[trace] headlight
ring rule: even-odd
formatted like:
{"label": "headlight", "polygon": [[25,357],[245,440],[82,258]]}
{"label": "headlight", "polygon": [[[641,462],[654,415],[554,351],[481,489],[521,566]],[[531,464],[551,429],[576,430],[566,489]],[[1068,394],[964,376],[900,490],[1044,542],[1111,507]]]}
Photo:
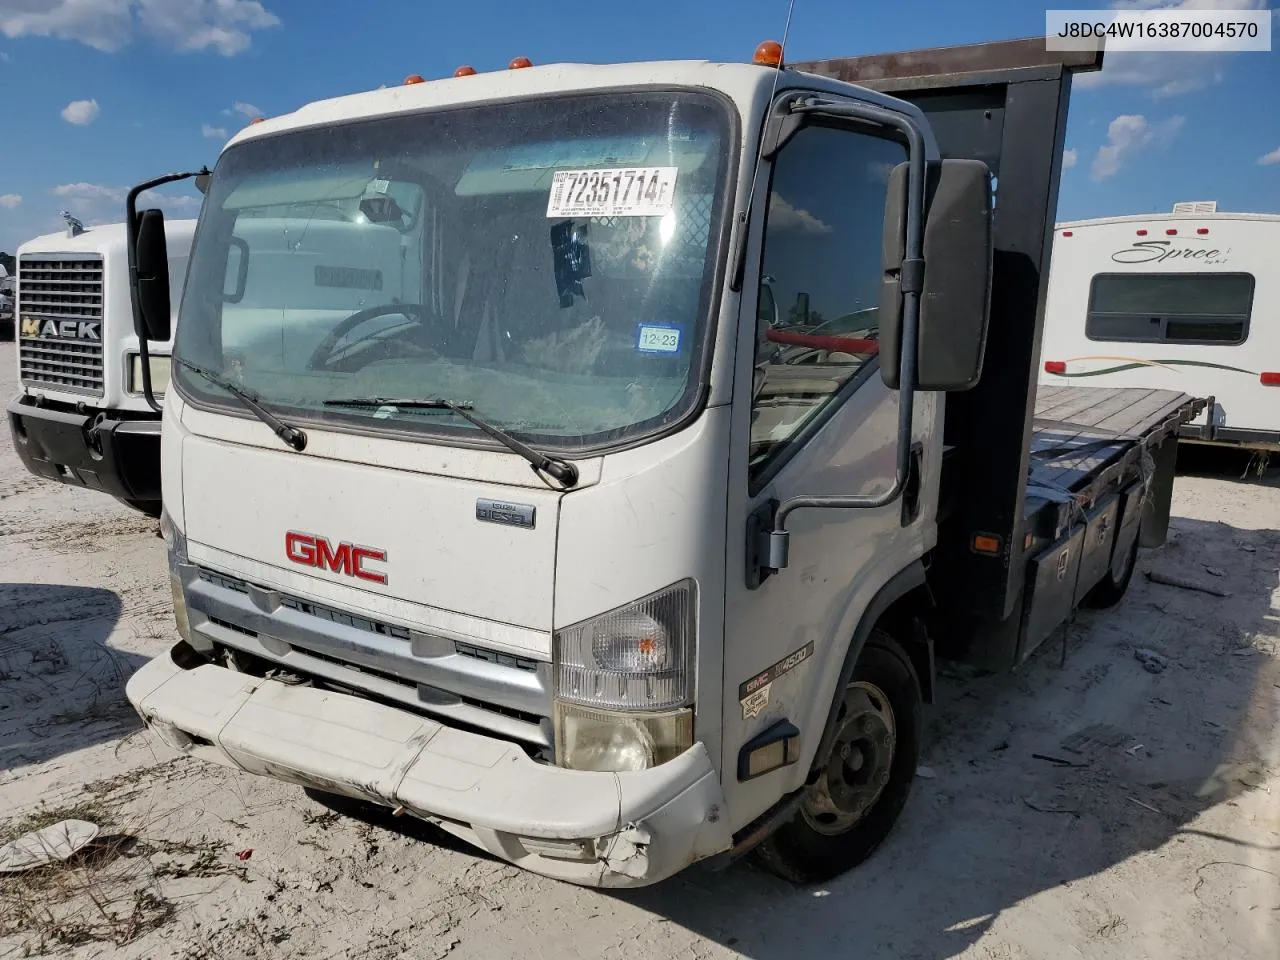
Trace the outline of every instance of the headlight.
{"label": "headlight", "polygon": [[[149,364],[151,375],[153,394],[162,395],[167,388],[169,382],[171,370],[171,359],[167,356],[149,356]],[[129,378],[128,391],[132,394],[141,395],[143,391],[142,370],[141,358],[139,354],[129,354]]]}
{"label": "headlight", "polygon": [[586,705],[637,710],[662,710],[689,704],[693,691],[693,669],[695,586],[689,579],[627,606],[556,632],[554,646],[557,699]]}
{"label": "headlight", "polygon": [[693,714],[691,710],[683,709],[652,714],[630,714],[592,709],[560,702],[556,706],[556,754],[559,765],[577,770],[596,771],[640,771],[673,759],[692,745]]}
{"label": "headlight", "polygon": [[690,747],[693,741],[693,711],[687,707],[694,693],[695,587],[690,579],[618,609],[555,633],[554,652],[556,686],[555,723],[557,764],[573,769],[597,771],[638,771],[666,762]]}

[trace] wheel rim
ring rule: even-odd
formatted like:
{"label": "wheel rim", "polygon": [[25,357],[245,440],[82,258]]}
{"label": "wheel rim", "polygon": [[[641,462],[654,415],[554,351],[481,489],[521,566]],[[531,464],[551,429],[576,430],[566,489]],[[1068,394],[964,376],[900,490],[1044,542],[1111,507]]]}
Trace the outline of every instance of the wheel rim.
{"label": "wheel rim", "polygon": [[891,703],[882,690],[870,682],[858,681],[848,687],[837,718],[837,730],[828,762],[818,781],[808,788],[801,806],[801,814],[811,828],[822,834],[833,835],[844,833],[856,825],[877,802],[889,780],[896,748],[896,725]]}

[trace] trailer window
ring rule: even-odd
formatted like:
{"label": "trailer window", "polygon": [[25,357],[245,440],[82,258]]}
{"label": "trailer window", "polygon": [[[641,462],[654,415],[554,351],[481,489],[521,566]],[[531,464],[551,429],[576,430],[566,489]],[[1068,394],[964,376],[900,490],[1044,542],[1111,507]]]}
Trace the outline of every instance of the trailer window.
{"label": "trailer window", "polygon": [[1253,276],[1245,273],[1199,274],[1099,274],[1092,279],[1085,334],[1094,341],[1163,342],[1209,345],[1234,345],[1243,343],[1247,337],[1255,283]]}
{"label": "trailer window", "polygon": [[750,450],[750,471],[754,482],[806,437],[825,409],[849,395],[860,375],[877,364],[879,329],[878,306],[885,193],[889,171],[907,158],[905,147],[895,141],[833,128],[814,127],[801,130],[779,155],[774,167],[763,247]]}

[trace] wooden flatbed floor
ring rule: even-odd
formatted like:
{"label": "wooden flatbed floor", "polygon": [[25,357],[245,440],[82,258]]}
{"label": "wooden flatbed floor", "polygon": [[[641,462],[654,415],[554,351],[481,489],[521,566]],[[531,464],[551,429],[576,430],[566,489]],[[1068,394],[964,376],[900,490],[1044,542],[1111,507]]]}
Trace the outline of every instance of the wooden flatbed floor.
{"label": "wooden flatbed floor", "polygon": [[[1030,452],[1030,485],[1076,492],[1097,476],[1100,471],[1138,441],[1163,432],[1161,428],[1176,427],[1180,410],[1194,401],[1183,393],[1169,390],[1072,386],[1040,386],[1037,396]],[[1033,508],[1037,499],[1032,495],[1027,506]]]}

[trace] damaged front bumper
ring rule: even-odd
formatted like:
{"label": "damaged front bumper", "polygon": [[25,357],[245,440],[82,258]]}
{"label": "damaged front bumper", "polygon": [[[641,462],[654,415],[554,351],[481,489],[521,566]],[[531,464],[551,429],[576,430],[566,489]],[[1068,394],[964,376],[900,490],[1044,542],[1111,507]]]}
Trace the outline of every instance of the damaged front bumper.
{"label": "damaged front bumper", "polygon": [[127,683],[126,694],[147,725],[168,744],[191,756],[333,793],[407,810],[497,857],[540,874],[587,886],[634,887],[658,882],[692,863],[728,849],[732,845],[718,776],[701,742],[666,764],[640,772],[600,773],[567,770],[532,761],[516,744],[449,727],[414,713],[345,694],[254,677],[185,656],[182,645],[144,665]]}

